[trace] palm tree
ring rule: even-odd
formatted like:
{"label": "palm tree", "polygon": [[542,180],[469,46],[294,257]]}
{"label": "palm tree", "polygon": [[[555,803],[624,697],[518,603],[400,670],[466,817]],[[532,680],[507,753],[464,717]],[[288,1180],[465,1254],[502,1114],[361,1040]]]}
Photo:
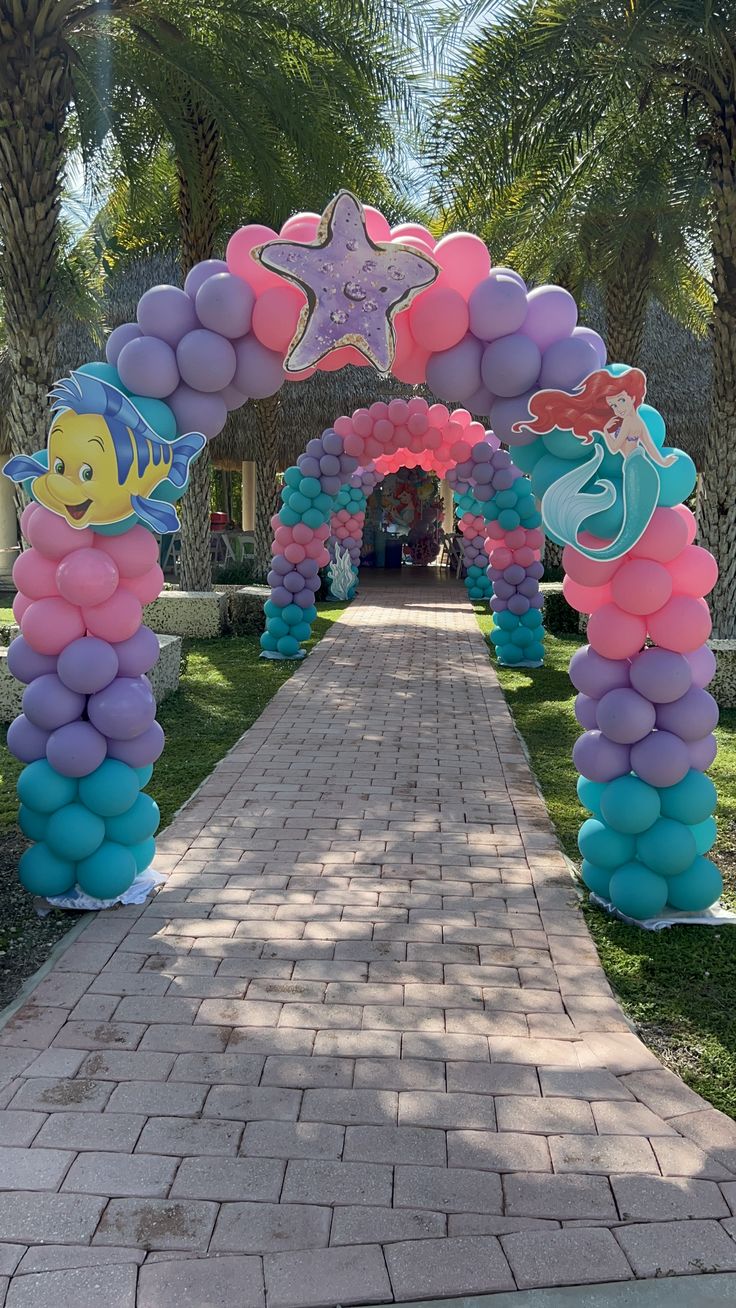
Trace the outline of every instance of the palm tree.
{"label": "palm tree", "polygon": [[[412,5],[401,0],[345,0],[326,4],[303,0],[204,0],[194,9],[181,0],[107,0],[103,6],[83,0],[0,0],[0,236],[4,251],[0,272],[8,350],[15,381],[9,418],[15,452],[32,452],[46,423],[46,396],[59,318],[58,286],[60,193],[70,137],[79,141],[87,161],[110,157],[105,147],[111,132],[118,138],[121,159],[133,179],[163,136],[170,140],[177,163],[184,263],[209,257],[218,226],[217,187],[222,142],[233,160],[241,160],[274,206],[281,182],[300,173],[299,150],[309,141],[308,161],[315,174],[334,176],[358,142],[361,161],[391,144],[384,109],[388,103],[410,108],[410,64],[402,44],[412,26]],[[203,484],[205,465],[201,460],[196,481]],[[240,221],[260,216],[241,212]]]}
{"label": "palm tree", "polygon": [[[505,132],[512,149],[543,134],[552,150],[590,141],[613,113],[638,114],[638,137],[645,142],[665,121],[674,126],[680,114],[683,126],[666,137],[679,156],[686,134],[690,164],[707,183],[710,218],[709,247],[714,302],[711,333],[714,360],[710,433],[698,487],[699,526],[703,542],[720,561],[720,578],[711,598],[715,633],[722,638],[736,636],[736,461],[733,457],[736,435],[736,0],[721,0],[705,5],[699,0],[543,0],[516,10],[509,26],[518,94]],[[491,16],[490,0],[463,7],[463,21]],[[615,141],[609,141],[605,157],[616,167]],[[502,83],[508,95],[510,73]]]}

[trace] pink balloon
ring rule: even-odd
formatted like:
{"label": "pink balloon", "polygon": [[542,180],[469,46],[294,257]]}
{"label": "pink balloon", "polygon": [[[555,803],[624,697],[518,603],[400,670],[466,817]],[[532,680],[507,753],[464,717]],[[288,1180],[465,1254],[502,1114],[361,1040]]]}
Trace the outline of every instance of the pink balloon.
{"label": "pink balloon", "polygon": [[436,240],[428,229],[422,225],[414,223],[405,223],[391,229],[391,240],[404,243],[408,240],[417,240],[426,244],[431,251],[436,247]]}
{"label": "pink balloon", "polygon": [[704,548],[690,544],[667,567],[672,579],[674,593],[699,597],[703,597],[713,589],[718,576],[718,566],[714,557]]}
{"label": "pink balloon", "polygon": [[21,553],[16,560],[12,570],[12,577],[18,591],[32,599],[38,599],[56,594],[56,564],[51,560],[46,558],[38,551],[32,548]]}
{"label": "pink balloon", "polygon": [[287,285],[268,288],[258,296],[253,310],[251,325],[253,333],[265,348],[283,353],[287,350],[296,330],[300,313],[306,302],[303,293]]}
{"label": "pink balloon", "polygon": [[100,604],[83,610],[84,622],[89,633],[111,643],[120,642],[128,639],[137,631],[142,619],[142,606],[137,597],[130,592],[120,587],[111,598]]}
{"label": "pink balloon", "polygon": [[687,532],[687,544],[692,544],[697,534],[697,522],[695,517],[691,510],[683,503],[674,507],[671,511],[675,513],[682,519],[686,526]]}
{"label": "pink balloon", "polygon": [[70,604],[61,597],[40,599],[31,603],[24,613],[20,623],[22,635],[33,650],[40,654],[57,655],[69,644],[85,634],[85,626],[80,609]]}
{"label": "pink balloon", "polygon": [[428,352],[449,349],[463,339],[468,329],[468,302],[460,292],[449,287],[432,286],[414,301],[409,311],[409,322],[412,333],[418,345]]}
{"label": "pink balloon", "polygon": [[41,511],[48,512],[48,510],[42,510],[41,506],[35,502],[31,502],[25,506],[21,514],[20,521],[20,526],[22,533],[26,539],[29,539],[28,534],[28,527],[31,519],[36,513]]}
{"label": "pink balloon", "polygon": [[118,568],[112,557],[96,549],[88,548],[74,552],[59,562],[56,571],[56,583],[59,593],[71,604],[81,607],[96,605],[110,598],[117,588],[119,577]]}
{"label": "pink balloon", "polygon": [[23,617],[34,601],[31,597],[19,591],[15,596],[12,603],[12,610],[15,621],[20,625]]}
{"label": "pink balloon", "polygon": [[27,538],[32,546],[46,558],[59,560],[71,551],[91,546],[93,542],[93,531],[89,528],[76,529],[69,526],[65,519],[40,506],[38,512],[28,519]]}
{"label": "pink balloon", "polygon": [[387,219],[378,209],[370,205],[364,205],[366,228],[369,238],[376,243],[387,242],[391,240],[391,229]]}
{"label": "pink balloon", "polygon": [[674,559],[687,545],[688,523],[674,508],[660,507],[655,510],[651,520],[641,537],[631,551],[632,557],[641,557],[654,560],[660,563],[667,563]]}
{"label": "pink balloon", "polygon": [[642,648],[646,639],[647,627],[643,618],[626,613],[611,601],[604,605],[590,616],[587,632],[589,643],[597,653],[608,659],[621,659],[630,658]]}
{"label": "pink balloon", "polygon": [[157,562],[149,571],[138,577],[123,579],[121,583],[121,587],[135,596],[140,602],[142,606],[152,603],[160,594],[164,585],[164,574]]}
{"label": "pink balloon", "polygon": [[563,552],[562,560],[565,573],[575,581],[585,586],[603,586],[612,579],[620,564],[619,559],[608,562],[591,560],[569,545],[565,545]]}
{"label": "pink balloon", "polygon": [[116,564],[121,578],[139,577],[150,570],[158,561],[159,553],[158,542],[151,532],[139,524],[119,536],[108,536],[96,534],[94,538],[94,546],[108,555]]}
{"label": "pink balloon", "polygon": [[231,237],[226,250],[226,260],[229,271],[243,278],[258,294],[270,287],[283,285],[283,280],[251,258],[251,250],[275,238],[277,234],[273,229],[261,224],[250,224],[239,229]]}
{"label": "pink balloon", "polygon": [[442,270],[441,283],[460,292],[467,298],[476,285],[488,275],[491,265],[490,255],[484,242],[478,237],[470,233],[458,232],[442,238],[435,247],[434,256]]}
{"label": "pink balloon", "polygon": [[[573,580],[570,576],[566,576],[563,581],[563,594],[568,603],[579,612],[591,614],[611,601],[612,595],[611,585],[597,586],[585,586]],[[508,566],[506,565],[496,564],[494,550],[494,566]]]}
{"label": "pink balloon", "polygon": [[652,640],[662,647],[681,653],[690,653],[706,642],[711,633],[712,625],[709,608],[705,600],[687,595],[673,595],[666,605],[648,619],[648,629]]}
{"label": "pink balloon", "polygon": [[319,214],[311,212],[300,212],[287,219],[280,229],[280,235],[285,238],[301,241],[312,241],[316,236],[321,219]]}
{"label": "pink balloon", "polygon": [[643,558],[636,558],[625,561],[617,571],[611,583],[611,590],[614,601],[627,613],[644,616],[655,613],[668,601],[672,592],[672,580],[667,569],[659,563]]}

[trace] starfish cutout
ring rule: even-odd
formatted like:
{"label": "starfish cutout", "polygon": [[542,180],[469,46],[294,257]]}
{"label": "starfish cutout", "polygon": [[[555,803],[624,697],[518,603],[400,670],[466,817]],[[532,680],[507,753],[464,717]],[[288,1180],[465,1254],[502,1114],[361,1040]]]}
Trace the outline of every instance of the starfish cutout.
{"label": "starfish cutout", "polygon": [[353,194],[343,189],[334,197],[323,214],[315,241],[308,243],[276,239],[252,250],[253,259],[301,289],[308,297],[284,361],[286,372],[298,372],[313,366],[335,350],[352,345],[381,373],[389,373],[397,347],[393,318],[440,275],[435,260],[408,245],[374,242],[368,235],[363,207]]}

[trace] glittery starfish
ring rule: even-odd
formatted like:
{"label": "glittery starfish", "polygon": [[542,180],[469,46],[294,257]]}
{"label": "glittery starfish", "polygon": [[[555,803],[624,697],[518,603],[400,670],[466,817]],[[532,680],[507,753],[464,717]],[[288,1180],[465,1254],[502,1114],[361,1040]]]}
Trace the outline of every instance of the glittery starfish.
{"label": "glittery starfish", "polygon": [[408,245],[374,242],[368,235],[362,206],[352,193],[343,190],[332,200],[323,214],[315,241],[307,243],[276,239],[252,250],[253,259],[303,290],[308,298],[286,355],[284,366],[287,372],[298,372],[313,366],[330,353],[345,346],[353,346],[380,372],[389,373],[396,348],[394,316],[407,307],[418,294],[436,280],[440,270],[433,259]]}

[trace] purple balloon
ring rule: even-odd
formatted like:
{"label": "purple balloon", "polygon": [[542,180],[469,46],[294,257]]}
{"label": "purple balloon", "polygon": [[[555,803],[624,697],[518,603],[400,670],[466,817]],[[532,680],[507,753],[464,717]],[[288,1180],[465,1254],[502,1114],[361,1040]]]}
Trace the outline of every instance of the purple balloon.
{"label": "purple balloon", "polygon": [[521,616],[528,612],[531,606],[528,598],[518,592],[510,597],[507,604],[508,610],[518,616]]}
{"label": "purple balloon", "polygon": [[569,665],[570,680],[576,689],[596,699],[609,691],[629,685],[629,665],[627,660],[612,660],[604,658],[590,646],[584,646],[575,653]]}
{"label": "purple balloon", "polygon": [[242,407],[247,401],[248,397],[232,385],[224,386],[218,394],[225,404],[226,408],[228,412],[236,410]]}
{"label": "purple balloon", "polygon": [[339,491],[342,484],[342,476],[328,476],[323,474],[320,478],[323,492],[330,495],[336,495]]}
{"label": "purple balloon", "polygon": [[96,770],[105,759],[107,752],[107,745],[104,737],[88,721],[77,721],[61,727],[52,733],[48,741],[46,752],[47,760],[55,770],[63,775],[71,777],[80,777],[88,775]]}
{"label": "purple balloon", "polygon": [[599,701],[596,717],[598,727],[609,739],[622,744],[632,744],[644,738],[654,728],[656,717],[654,706],[649,701],[630,688],[622,687],[607,692]]}
{"label": "purple balloon", "polygon": [[527,315],[524,325],[524,333],[537,344],[540,350],[544,350],[555,341],[571,335],[577,323],[577,305],[572,295],[561,287],[550,285],[543,285],[529,292],[527,296]]}
{"label": "purple balloon", "polygon": [[473,415],[487,419],[490,414],[492,406],[496,397],[492,395],[488,388],[481,384],[477,391],[466,398],[465,403],[466,407]]}
{"label": "purple balloon", "polygon": [[39,677],[56,671],[57,659],[53,656],[37,653],[20,634],[13,640],[8,648],[7,659],[8,668],[12,675],[19,681],[28,684]]}
{"label": "purple balloon", "polygon": [[[344,442],[342,437],[332,429],[326,429],[322,435],[321,440],[317,442],[326,454],[338,457],[344,453]],[[307,446],[308,452],[312,452]]]}
{"label": "purple balloon", "polygon": [[122,677],[137,677],[149,671],[158,660],[160,650],[157,636],[148,626],[142,625],[135,634],[125,641],[117,643],[112,647],[117,657],[119,667],[118,675]]}
{"label": "purple balloon", "polygon": [[107,362],[113,366],[117,365],[118,358],[123,347],[131,341],[139,338],[142,334],[139,326],[135,323],[123,323],[113,330],[107,340],[105,350]]}
{"label": "purple balloon", "polygon": [[21,713],[10,725],[7,732],[7,746],[11,753],[22,762],[29,763],[46,757],[46,747],[49,737],[49,732],[40,728],[30,721],[25,715]]}
{"label": "purple balloon", "polygon": [[704,644],[694,651],[684,656],[689,664],[692,674],[693,684],[702,688],[706,687],[716,674],[716,658],[712,650],[708,645]]}
{"label": "purple balloon", "polygon": [[527,288],[526,283],[521,275],[516,271],[506,267],[500,266],[494,266],[491,271],[490,276],[495,277],[500,277],[509,278],[517,282],[526,293]]}
{"label": "purple balloon", "polygon": [[289,602],[294,602],[300,607],[306,609],[312,606],[314,599],[314,592],[310,589],[305,587],[300,593],[293,595],[286,592],[289,596]]}
{"label": "purple balloon", "polygon": [[164,399],[173,394],[180,380],[174,350],[165,342],[157,337],[144,335],[127,343],[122,349],[118,358],[117,367],[123,384],[132,392],[145,396]]}
{"label": "purple balloon", "polygon": [[320,473],[329,476],[337,476],[340,472],[340,462],[338,456],[326,453],[320,457],[318,464]]}
{"label": "purple balloon", "polygon": [[517,422],[532,421],[528,403],[535,391],[529,390],[523,394],[509,398],[496,398],[491,406],[490,419],[493,430],[497,438],[512,446],[524,446],[532,443],[538,439],[538,433],[526,429],[516,433],[512,428]]}
{"label": "purple balloon", "polygon": [[236,387],[253,399],[267,398],[276,394],[284,382],[283,357],[279,352],[267,349],[251,332],[236,343],[235,350],[237,363],[234,378]]}
{"label": "purple balloon", "polygon": [[426,365],[426,377],[429,388],[444,400],[465,402],[467,398],[476,393],[481,385],[481,362],[483,351],[483,344],[469,332],[458,344],[447,350],[431,354]]}
{"label": "purple balloon", "polygon": [[159,758],[164,746],[164,733],[159,723],[155,719],[147,729],[133,739],[109,739],[107,743],[108,756],[123,762],[134,768],[144,767],[155,762]]}
{"label": "purple balloon", "polygon": [[545,389],[555,388],[572,391],[585,377],[599,368],[598,355],[592,344],[585,340],[572,336],[552,343],[544,352],[539,377],[539,387]]}
{"label": "purple balloon", "polygon": [[145,292],[138,302],[137,319],[143,335],[158,338],[175,348],[183,336],[197,327],[198,323],[193,301],[186,291],[172,285],[157,285]]}
{"label": "purple balloon", "polygon": [[197,431],[203,433],[208,440],[219,434],[225,424],[227,413],[226,405],[221,396],[213,393],[205,394],[181,383],[170,398],[169,403],[176,418],[179,429],[183,432]]}
{"label": "purple balloon", "polygon": [[498,339],[489,344],[484,351],[481,368],[483,382],[490,391],[501,398],[520,396],[535,386],[541,367],[541,353],[536,344],[521,332]]}
{"label": "purple balloon", "polygon": [[597,730],[597,724],[596,713],[598,701],[584,694],[580,693],[576,697],[574,703],[574,708],[575,716],[579,724],[586,730]]}
{"label": "purple balloon", "polygon": [[195,305],[197,316],[202,326],[230,338],[237,338],[245,335],[250,329],[252,312],[255,301],[255,293],[245,281],[229,272],[220,272],[203,282],[196,294]]}
{"label": "purple balloon", "polygon": [[711,765],[715,759],[717,752],[717,742],[714,734],[689,744],[690,768],[705,772]]}
{"label": "purple balloon", "polygon": [[302,590],[304,586],[304,579],[297,571],[293,570],[284,577],[283,584],[284,588],[294,594]]}
{"label": "purple balloon", "polygon": [[679,699],[691,687],[692,671],[687,656],[655,646],[644,649],[631,660],[630,681],[635,690],[655,704],[664,704]]}
{"label": "purple balloon", "polygon": [[673,702],[659,705],[656,715],[657,726],[667,731],[673,732],[688,743],[695,742],[711,734],[718,723],[719,711],[717,701],[703,688],[692,686],[681,698]]}
{"label": "purple balloon", "polygon": [[91,636],[86,636],[72,642],[60,653],[58,660],[58,676],[67,688],[84,695],[92,694],[102,689],[118,675],[118,658],[112,645],[105,641]]}
{"label": "purple balloon", "polygon": [[224,336],[201,327],[188,333],[179,342],[176,352],[176,360],[183,383],[195,389],[207,393],[219,391],[233,381],[236,365],[236,355],[232,343]]}
{"label": "purple balloon", "polygon": [[118,677],[101,691],[89,698],[87,709],[90,721],[104,735],[118,739],[130,740],[148,729],[155,717],[156,705],[149,683],[143,676],[134,678]]}
{"label": "purple balloon", "polygon": [[689,748],[681,738],[665,730],[655,730],[648,736],[631,747],[631,767],[642,780],[653,786],[666,787],[675,784],[685,776],[690,766]]}
{"label": "purple balloon", "polygon": [[595,730],[585,732],[575,743],[573,750],[573,761],[579,773],[590,780],[605,783],[628,773],[630,769],[630,752],[628,746],[609,740],[602,732]]}
{"label": "purple balloon", "polygon": [[[308,477],[319,478],[321,474],[321,470],[320,461],[312,456],[305,454],[298,456],[297,465],[303,476]],[[335,462],[338,466],[339,472],[339,460],[335,459]]]}
{"label": "purple balloon", "polygon": [[598,368],[604,368],[607,361],[607,349],[603,340],[599,334],[592,329],[584,326],[576,326],[572,333],[572,338],[585,341],[592,346],[595,351],[598,362]]}
{"label": "purple balloon", "polygon": [[184,290],[194,301],[199,290],[206,280],[218,274],[228,272],[228,267],[225,261],[217,259],[209,259],[196,264],[188,273],[184,284]]}
{"label": "purple balloon", "polygon": [[26,689],[23,695],[23,712],[34,725],[46,731],[51,731],[80,717],[85,707],[85,697],[67,688],[56,674],[51,673],[35,679]]}
{"label": "purple balloon", "polygon": [[270,598],[278,607],[285,607],[296,600],[294,595],[282,585],[278,585],[273,588]]}
{"label": "purple balloon", "polygon": [[527,299],[524,287],[514,278],[498,273],[493,273],[473,288],[468,302],[470,330],[481,340],[488,341],[518,332],[527,316]]}

